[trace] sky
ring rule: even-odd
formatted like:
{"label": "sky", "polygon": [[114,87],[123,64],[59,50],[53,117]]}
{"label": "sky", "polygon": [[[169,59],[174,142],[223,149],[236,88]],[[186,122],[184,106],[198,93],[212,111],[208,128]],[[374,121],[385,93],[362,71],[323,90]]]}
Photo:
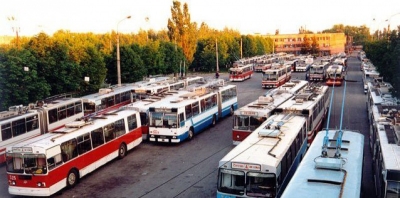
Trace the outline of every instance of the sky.
{"label": "sky", "polygon": [[[179,2],[188,4],[191,21],[200,24],[204,21],[209,27],[219,30],[226,28],[237,30],[242,34],[274,34],[275,30],[279,29],[280,34],[287,34],[298,33],[299,28],[303,27],[314,32],[330,29],[333,25],[338,24],[357,26],[365,25],[373,31],[377,29],[382,29],[390,23],[392,29],[400,24],[400,0],[305,0],[301,1],[293,0],[182,0]],[[26,36],[32,36],[42,32],[51,35],[56,31],[61,29],[76,32],[108,33],[113,30],[125,33],[136,33],[140,30],[157,30],[167,29],[167,22],[171,15],[172,0],[2,0],[0,7],[0,35],[16,35],[16,29],[19,35]],[[129,15],[131,19],[124,19]]]}

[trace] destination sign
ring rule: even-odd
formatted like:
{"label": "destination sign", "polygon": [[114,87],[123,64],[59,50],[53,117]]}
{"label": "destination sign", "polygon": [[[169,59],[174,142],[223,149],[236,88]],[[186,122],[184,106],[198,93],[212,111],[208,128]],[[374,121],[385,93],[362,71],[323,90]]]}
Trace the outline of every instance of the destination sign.
{"label": "destination sign", "polygon": [[259,114],[257,112],[247,111],[242,111],[240,112],[241,114],[242,115],[255,116]]}
{"label": "destination sign", "polygon": [[33,151],[32,148],[28,147],[13,147],[12,150],[13,152],[18,153],[30,152],[31,153]]}
{"label": "destination sign", "polygon": [[261,170],[261,166],[256,164],[250,164],[238,163],[234,163],[233,161],[232,166],[232,168],[238,169],[251,170]]}

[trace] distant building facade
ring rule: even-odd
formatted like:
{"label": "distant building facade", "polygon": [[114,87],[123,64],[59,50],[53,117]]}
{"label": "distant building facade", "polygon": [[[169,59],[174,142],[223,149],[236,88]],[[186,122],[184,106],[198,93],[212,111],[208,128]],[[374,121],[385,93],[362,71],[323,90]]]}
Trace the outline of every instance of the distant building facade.
{"label": "distant building facade", "polygon": [[345,52],[345,50],[347,39],[345,33],[317,33],[315,34],[288,34],[268,35],[264,36],[271,38],[273,41],[275,46],[274,51],[276,53],[282,52],[291,53],[297,55],[301,53],[301,49],[304,45],[304,39],[306,36],[311,44],[314,36],[318,44],[319,52],[319,56],[337,54],[341,52]]}

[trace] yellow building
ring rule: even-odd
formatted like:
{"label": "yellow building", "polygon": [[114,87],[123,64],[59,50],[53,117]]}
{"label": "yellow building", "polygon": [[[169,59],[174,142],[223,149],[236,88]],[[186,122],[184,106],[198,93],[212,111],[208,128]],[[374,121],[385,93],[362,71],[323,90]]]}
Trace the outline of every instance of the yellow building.
{"label": "yellow building", "polygon": [[274,53],[282,52],[291,53],[298,55],[301,51],[301,49],[304,45],[304,40],[305,36],[311,44],[314,36],[318,44],[319,51],[319,55],[329,55],[336,54],[341,52],[345,52],[346,41],[346,37],[344,33],[318,33],[316,34],[288,34],[268,35],[264,36],[270,38],[273,40],[275,48],[274,49]]}

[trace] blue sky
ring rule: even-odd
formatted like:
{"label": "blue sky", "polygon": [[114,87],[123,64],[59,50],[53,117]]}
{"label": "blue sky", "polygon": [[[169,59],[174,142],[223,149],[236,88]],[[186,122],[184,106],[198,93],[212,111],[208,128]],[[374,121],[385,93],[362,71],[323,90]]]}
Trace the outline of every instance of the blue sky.
{"label": "blue sky", "polygon": [[[188,3],[191,19],[199,24],[203,22],[207,23],[210,27],[221,30],[226,27],[240,31],[242,34],[267,33],[274,34],[275,30],[279,29],[281,34],[297,33],[301,26],[315,32],[330,28],[335,24],[340,24],[355,26],[366,25],[373,30],[385,27],[389,24],[385,20],[390,18],[390,23],[392,28],[400,24],[400,2],[396,0],[321,0],[305,0],[301,1],[289,0],[182,0],[181,3]],[[170,9],[172,5],[172,0],[6,0],[1,3],[0,10],[0,35],[15,35],[13,28],[18,28],[20,35],[34,35],[42,31],[48,34],[53,34],[56,30],[65,29],[74,32],[85,32],[106,33],[116,29],[119,21],[131,14],[131,19],[120,22],[118,28],[120,32],[129,33],[136,33],[140,29],[146,30],[151,29],[157,30],[166,29],[168,19],[171,15]],[[148,17],[148,22],[144,19]]]}

